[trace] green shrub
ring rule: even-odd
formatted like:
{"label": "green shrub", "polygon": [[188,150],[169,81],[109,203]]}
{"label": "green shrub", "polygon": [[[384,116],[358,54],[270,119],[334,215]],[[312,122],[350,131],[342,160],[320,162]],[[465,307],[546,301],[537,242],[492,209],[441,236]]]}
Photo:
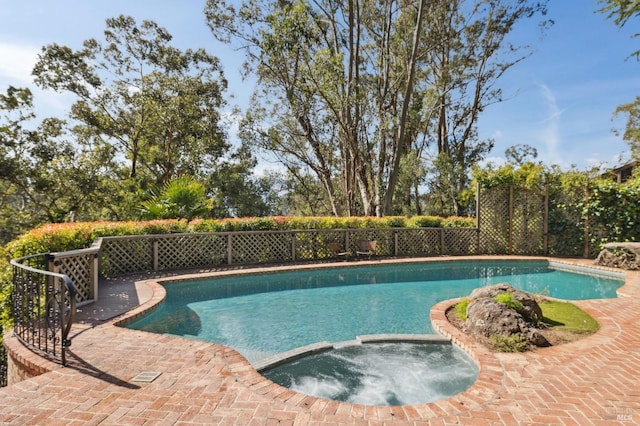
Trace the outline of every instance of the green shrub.
{"label": "green shrub", "polygon": [[435,216],[414,216],[407,220],[407,227],[415,227],[417,228],[422,227],[441,227],[442,225],[443,218]]}
{"label": "green shrub", "polygon": [[447,228],[476,228],[476,218],[464,217],[453,216],[446,218],[442,219],[442,222],[441,226]]}
{"label": "green shrub", "polygon": [[493,297],[493,300],[519,312],[523,312],[524,308],[523,304],[517,300],[513,298],[513,294],[508,292],[503,292]]}
{"label": "green shrub", "polygon": [[528,345],[523,335],[517,334],[513,334],[509,336],[495,335],[491,335],[489,339],[492,347],[496,350],[502,352],[521,352],[525,350]]}

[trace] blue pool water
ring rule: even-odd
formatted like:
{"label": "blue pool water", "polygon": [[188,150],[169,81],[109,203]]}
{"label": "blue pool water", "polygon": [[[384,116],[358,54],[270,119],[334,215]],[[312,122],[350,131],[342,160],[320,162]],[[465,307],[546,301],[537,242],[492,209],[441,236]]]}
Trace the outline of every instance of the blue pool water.
{"label": "blue pool water", "polygon": [[391,333],[412,334],[433,334],[429,316],[430,308],[439,301],[468,295],[474,288],[504,282],[526,291],[572,300],[616,297],[616,290],[624,282],[609,277],[572,273],[549,268],[546,261],[497,261],[485,262],[457,261],[323,269],[256,275],[245,275],[196,281],[179,282],[166,285],[167,297],[162,306],[150,314],[128,325],[129,328],[182,336],[225,344],[237,350],[253,362],[295,348],[320,341],[339,342],[353,339],[359,335]]}

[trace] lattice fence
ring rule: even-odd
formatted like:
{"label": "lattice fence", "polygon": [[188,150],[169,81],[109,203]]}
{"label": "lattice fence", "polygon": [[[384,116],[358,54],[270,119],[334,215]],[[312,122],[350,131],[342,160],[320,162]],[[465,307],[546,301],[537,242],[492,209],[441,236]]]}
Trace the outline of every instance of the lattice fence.
{"label": "lattice fence", "polygon": [[317,260],[337,258],[340,257],[340,253],[346,253],[349,251],[350,243],[349,235],[339,231],[326,231],[302,231],[294,233],[295,243],[295,247],[294,251],[296,260]]}
{"label": "lattice fence", "polygon": [[524,255],[545,254],[546,250],[545,243],[545,232],[547,216],[547,212],[545,196],[540,192],[523,188],[513,188],[512,201],[511,227],[512,229],[511,254]]}
{"label": "lattice fence", "polygon": [[478,246],[478,230],[470,228],[443,228],[443,254],[452,255],[466,255],[477,254],[479,253]]}
{"label": "lattice fence", "polygon": [[166,270],[212,266],[223,264],[227,263],[227,238],[216,234],[181,234],[176,237],[159,238],[153,242],[157,255],[157,264],[154,269],[161,270]]}
{"label": "lattice fence", "polygon": [[320,260],[354,257],[359,250],[362,241],[376,241],[376,247],[371,256],[421,256],[478,254],[478,230],[474,228],[370,228],[359,229],[236,232],[197,234],[175,234],[104,238],[97,244],[100,248],[100,270],[103,276],[115,276],[140,272],[185,269],[223,265],[234,265],[289,262],[293,261]]}
{"label": "lattice fence", "polygon": [[422,255],[430,256],[433,255],[439,255],[443,253],[442,234],[443,228],[422,228],[420,229],[403,229],[397,231],[397,235],[398,251],[408,256],[415,255],[415,256]]}
{"label": "lattice fence", "polygon": [[81,303],[95,300],[97,297],[97,263],[98,249],[89,249],[50,254],[52,266],[48,268],[53,272],[67,275],[73,283],[76,291],[76,302]]}
{"label": "lattice fence", "polygon": [[487,254],[507,254],[509,250],[509,214],[510,210],[509,197],[509,187],[498,187],[489,189],[482,189],[479,194],[479,208],[480,248],[481,252]]}
{"label": "lattice fence", "polygon": [[548,211],[545,194],[540,192],[518,187],[503,186],[479,191],[479,206],[480,252],[487,254],[516,254],[529,255],[546,253],[547,248],[546,239],[547,235],[546,224]]}
{"label": "lattice fence", "polygon": [[246,232],[242,233],[234,233],[231,238],[231,262],[235,264],[243,264],[281,262],[293,260],[293,252],[292,248],[293,236],[292,232]]}
{"label": "lattice fence", "polygon": [[154,264],[153,241],[156,239],[149,236],[134,236],[132,237],[114,237],[102,238],[100,245],[100,267],[101,273],[105,276],[114,276],[145,271],[150,271],[154,270]]}

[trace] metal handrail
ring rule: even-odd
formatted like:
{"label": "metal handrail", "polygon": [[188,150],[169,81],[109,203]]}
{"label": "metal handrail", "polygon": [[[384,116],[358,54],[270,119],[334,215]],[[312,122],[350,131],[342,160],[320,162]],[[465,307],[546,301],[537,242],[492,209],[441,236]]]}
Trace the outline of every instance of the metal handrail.
{"label": "metal handrail", "polygon": [[[46,270],[51,255],[47,253],[27,256],[9,261],[13,267],[13,294],[14,334],[22,344],[34,351],[60,361],[62,365],[66,365],[66,348],[72,344],[69,335],[74,320],[76,309],[76,290],[71,280],[67,275],[53,272]],[[43,269],[26,265],[35,263],[34,259],[40,261],[40,265]]]}

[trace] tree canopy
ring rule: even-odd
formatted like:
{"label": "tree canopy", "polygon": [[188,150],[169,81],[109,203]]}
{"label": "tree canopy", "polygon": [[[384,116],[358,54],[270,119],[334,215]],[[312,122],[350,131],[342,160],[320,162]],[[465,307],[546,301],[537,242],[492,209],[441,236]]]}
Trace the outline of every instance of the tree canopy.
{"label": "tree canopy", "polygon": [[84,41],[82,50],[74,51],[69,47],[51,44],[43,48],[33,72],[36,84],[44,88],[70,92],[78,97],[71,110],[71,117],[79,122],[85,138],[93,139],[96,145],[106,144],[112,148],[115,155],[122,155],[129,163],[123,171],[131,178],[137,178],[140,173],[146,174],[157,183],[164,183],[181,173],[200,175],[204,169],[211,167],[230,148],[220,127],[220,109],[225,103],[223,95],[226,85],[219,60],[202,49],[182,51],[170,45],[171,35],[152,21],[143,21],[139,26],[132,17],[120,16],[107,20],[103,41],[91,39]]}
{"label": "tree canopy", "polygon": [[[501,100],[501,91],[494,85],[506,71],[530,54],[526,47],[512,45],[507,38],[517,22],[545,14],[545,1],[418,1],[414,2],[353,0],[341,3],[328,0],[307,0],[228,3],[223,0],[208,0],[205,12],[210,29],[219,40],[234,44],[246,53],[247,69],[255,72],[260,86],[243,126],[245,140],[261,149],[273,153],[302,184],[308,175],[313,175],[321,186],[333,215],[354,214],[381,215],[394,213],[398,185],[410,171],[406,170],[409,156],[422,162],[441,156],[440,162],[448,162],[454,174],[445,178],[456,193],[452,198],[452,209],[459,213],[465,208],[457,204],[457,194],[468,185],[469,168],[489,151],[493,142],[478,140],[476,122],[483,108]],[[417,189],[408,185],[407,192]]]}
{"label": "tree canopy", "polygon": [[181,176],[186,176],[204,185],[207,207],[215,200],[215,209],[194,209],[200,214],[207,216],[254,215],[270,213],[271,186],[251,173],[256,164],[250,148],[231,145],[221,118],[226,102],[225,92],[227,84],[219,60],[202,49],[179,49],[171,45],[172,37],[165,29],[150,21],[137,22],[131,17],[120,16],[107,19],[102,39],[86,39],[78,50],[54,43],[43,47],[33,71],[34,81],[40,87],[74,95],[74,102],[65,119],[35,117],[32,92],[28,89],[9,87],[5,94],[0,94],[0,207],[1,241],[7,241],[22,230],[42,223],[78,220],[127,220],[141,218],[144,201],[150,203],[159,190]]}
{"label": "tree canopy", "polygon": [[[640,2],[633,0],[600,0],[597,2],[603,6],[598,12],[605,14],[608,19],[612,19],[617,26],[623,28],[631,18],[640,16]],[[631,56],[635,56],[637,60],[640,60],[640,49],[639,49],[631,53]],[[636,33],[632,36],[638,37],[640,33]]]}

